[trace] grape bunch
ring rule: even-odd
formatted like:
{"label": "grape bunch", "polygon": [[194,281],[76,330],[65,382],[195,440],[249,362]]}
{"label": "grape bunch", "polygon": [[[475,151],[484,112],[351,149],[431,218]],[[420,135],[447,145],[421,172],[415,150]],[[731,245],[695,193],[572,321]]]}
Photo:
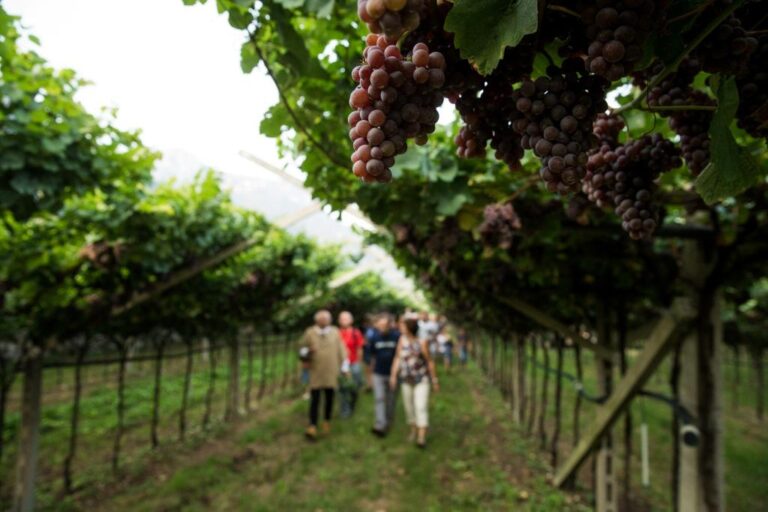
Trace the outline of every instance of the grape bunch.
{"label": "grape bunch", "polygon": [[[685,110],[676,112],[670,116],[669,125],[680,137],[680,146],[686,163],[690,171],[695,175],[700,174],[710,161],[710,140],[709,129],[713,116],[713,112],[706,110]],[[704,92],[691,89],[689,99],[692,105],[712,106],[716,103]]]}
{"label": "grape bunch", "polygon": [[457,147],[456,154],[461,158],[475,158],[484,157],[487,140],[481,138],[480,134],[469,126],[464,125],[460,128],[459,132],[453,140]]}
{"label": "grape bunch", "polygon": [[656,181],[661,174],[681,165],[680,152],[673,143],[659,134],[653,134],[629,141],[610,150],[610,144],[603,144],[599,150],[591,155],[588,166],[588,175],[583,185],[583,191],[591,201],[602,207],[613,206],[617,215],[621,218],[623,229],[628,232],[631,238],[637,240],[650,238],[658,225],[659,217],[659,209],[653,202],[653,195],[657,187]]}
{"label": "grape bunch", "polygon": [[606,168],[616,157],[615,151],[619,143],[619,134],[626,127],[622,117],[599,114],[593,125],[593,132],[598,141],[598,145],[589,153],[584,180],[582,186],[582,191],[590,201],[602,208],[613,207],[613,191],[612,186],[605,186],[605,172],[608,172]]}
{"label": "grape bunch", "polygon": [[511,249],[515,233],[519,231],[522,227],[522,223],[511,202],[488,204],[484,210],[484,219],[478,228],[483,244],[487,247],[496,247],[505,250]]}
{"label": "grape bunch", "polygon": [[[745,70],[750,54],[758,47],[758,40],[747,33],[738,17],[731,15],[721,24],[712,31],[696,49],[696,54],[702,62],[704,70],[711,73],[737,74]],[[708,22],[708,18],[706,17],[701,21]]]}
{"label": "grape bunch", "polygon": [[348,116],[349,136],[353,143],[353,173],[367,182],[390,182],[392,177],[390,168],[394,165],[396,155],[404,153],[407,148],[406,139],[413,138],[418,145],[426,143],[427,135],[434,132],[439,115],[437,109],[443,102],[443,96],[440,90],[445,80],[445,59],[440,52],[430,52],[426,44],[417,44],[407,60],[391,38],[371,33],[367,38],[363,64],[354,68],[352,77],[358,85],[351,94],[349,104],[355,110]]}
{"label": "grape bunch", "polygon": [[605,100],[605,81],[593,75],[586,75],[582,60],[570,59],[563,63],[563,68],[548,69],[549,77],[539,77],[534,81],[526,78],[511,96],[518,114],[512,121],[511,127],[520,135],[522,149],[532,149],[541,160],[542,166],[539,173],[550,191],[562,193],[577,191],[584,176],[589,151],[593,145],[592,126],[596,115],[607,108]]}
{"label": "grape bunch", "polygon": [[752,55],[748,64],[748,70],[737,77],[737,84],[739,91],[739,105],[737,113],[738,125],[754,137],[760,137],[768,139],[768,35],[760,38],[758,47]]}
{"label": "grape bunch", "polygon": [[614,146],[618,143],[620,133],[626,126],[623,117],[601,113],[597,115],[593,125],[593,132],[597,138],[600,145],[601,146],[608,144]]}
{"label": "grape bunch", "polygon": [[413,30],[419,25],[425,6],[424,0],[358,0],[358,17],[367,24],[370,31],[377,34],[384,34],[389,37],[397,39],[405,32]]}
{"label": "grape bunch", "polygon": [[[695,175],[699,175],[709,162],[710,158],[710,143],[709,128],[714,113],[709,110],[661,110],[659,114],[669,118],[669,126],[679,135],[683,156],[690,171]],[[715,106],[715,101],[702,91],[694,89],[692,85],[695,76],[702,68],[701,60],[694,58],[690,58],[681,63],[677,71],[671,74],[648,92],[646,99],[649,106],[656,107]],[[660,71],[662,65],[656,65],[648,70],[643,77],[636,77],[636,82],[641,84],[650,76]]]}
{"label": "grape bunch", "polygon": [[587,66],[590,71],[611,81],[618,80],[631,72],[643,55],[642,46],[654,27],[655,0],[625,0],[619,1],[599,0],[582,11],[582,20],[586,25],[586,37],[589,42],[587,50]]}

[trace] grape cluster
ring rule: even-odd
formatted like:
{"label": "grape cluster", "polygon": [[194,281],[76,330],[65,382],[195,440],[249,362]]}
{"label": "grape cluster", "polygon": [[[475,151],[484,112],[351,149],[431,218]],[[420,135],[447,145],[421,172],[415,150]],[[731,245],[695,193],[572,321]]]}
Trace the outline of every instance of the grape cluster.
{"label": "grape cluster", "polygon": [[429,48],[423,43],[416,45],[408,59],[404,59],[399,48],[386,36],[369,34],[364,55],[364,63],[354,68],[352,78],[359,84],[350,95],[350,106],[355,110],[348,116],[349,136],[353,143],[354,152],[352,156],[354,174],[367,182],[389,182],[392,177],[390,169],[395,160],[395,156],[406,151],[408,138],[414,138],[417,144],[426,144],[427,135],[434,132],[439,115],[437,109],[443,102],[443,96],[440,90],[445,80],[445,59],[440,52],[429,52]]}
{"label": "grape cluster", "polygon": [[[669,118],[669,125],[680,137],[680,145],[684,158],[689,169],[694,175],[700,174],[710,161],[710,141],[709,128],[713,115],[713,111],[703,110],[684,110],[674,112]],[[700,90],[690,90],[689,99],[691,105],[711,106],[715,104],[714,100]]]}
{"label": "grape cluster", "polygon": [[83,259],[88,261],[96,268],[103,270],[107,270],[116,266],[119,262],[125,250],[124,244],[116,242],[112,243],[105,241],[97,241],[86,245],[80,249],[79,256]]}
{"label": "grape cluster", "polygon": [[612,149],[609,144],[603,144],[599,150],[591,155],[588,166],[588,174],[582,189],[591,201],[602,207],[615,207],[615,213],[621,217],[623,229],[628,232],[631,238],[637,240],[650,238],[658,224],[658,208],[653,202],[653,195],[657,187],[656,181],[661,174],[681,165],[680,153],[673,143],[659,134],[653,134],[629,141]]}
{"label": "grape cluster", "polygon": [[737,77],[737,83],[740,101],[737,113],[738,125],[754,137],[760,137],[768,139],[768,35],[760,38],[758,47],[752,55],[748,64],[748,70]]}
{"label": "grape cluster", "polygon": [[485,156],[485,148],[488,141],[481,138],[480,134],[468,126],[462,126],[454,139],[454,142],[457,147],[456,154],[461,158],[476,158]]}
{"label": "grape cluster", "polygon": [[377,34],[382,33],[391,38],[398,39],[404,32],[414,30],[420,23],[425,6],[424,0],[358,0],[358,17],[367,24],[370,31]]}
{"label": "grape cluster", "polygon": [[611,81],[615,81],[630,73],[643,54],[642,47],[646,39],[653,29],[655,2],[651,0],[599,0],[593,4],[582,10],[582,21],[587,25],[586,36],[589,42],[587,53],[587,64],[590,71]]}
{"label": "grape cluster", "polygon": [[484,210],[484,219],[478,229],[484,245],[488,247],[497,247],[504,250],[511,249],[515,233],[519,231],[522,227],[522,223],[511,202],[488,204]]}
{"label": "grape cluster", "polygon": [[[741,22],[735,15],[731,15],[721,24],[714,29],[695,50],[702,62],[704,70],[711,73],[718,73],[737,74],[745,70],[750,54],[758,47],[758,40],[754,37],[748,35]],[[708,21],[705,17],[704,21]]]}
{"label": "grape cluster", "polygon": [[600,146],[608,144],[609,145],[615,146],[618,142],[620,132],[625,129],[625,123],[622,117],[603,113],[597,115],[593,125],[593,132],[597,138]]}
{"label": "grape cluster", "polygon": [[[680,137],[681,147],[685,161],[689,169],[694,175],[698,175],[710,161],[710,138],[708,130],[714,113],[709,110],[661,110],[659,114],[669,118],[669,125]],[[649,106],[656,107],[715,106],[715,101],[703,92],[693,88],[692,84],[695,76],[702,68],[701,60],[694,58],[684,60],[676,72],[671,74],[660,83],[649,91],[646,99]],[[637,78],[637,83],[642,83],[650,76],[660,71],[662,65],[658,65],[648,70],[644,77]]]}
{"label": "grape cluster", "polygon": [[593,144],[592,127],[595,116],[607,108],[605,100],[605,81],[593,75],[585,75],[582,61],[578,59],[565,60],[562,68],[548,70],[549,77],[539,77],[534,81],[526,78],[512,96],[518,115],[512,122],[512,128],[521,136],[521,147],[532,150],[543,162],[539,173],[550,191],[564,193],[578,190],[583,177],[588,157],[587,153]]}
{"label": "grape cluster", "polygon": [[589,153],[585,176],[582,186],[582,191],[590,201],[602,208],[613,207],[613,191],[611,186],[605,186],[605,178],[603,174],[608,171],[604,167],[615,159],[615,151],[619,144],[619,135],[626,125],[621,117],[599,114],[593,125],[593,132],[598,141],[598,145]]}

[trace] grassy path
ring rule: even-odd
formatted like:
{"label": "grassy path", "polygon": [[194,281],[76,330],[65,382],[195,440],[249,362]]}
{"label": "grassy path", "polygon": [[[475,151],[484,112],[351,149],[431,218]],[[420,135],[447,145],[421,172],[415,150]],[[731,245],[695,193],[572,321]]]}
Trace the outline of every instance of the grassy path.
{"label": "grassy path", "polygon": [[187,445],[158,456],[121,481],[87,496],[74,497],[67,505],[71,510],[148,511],[175,510],[287,510],[332,511],[339,510],[384,511],[477,510],[564,511],[585,509],[583,498],[554,491],[546,482],[547,468],[536,449],[515,430],[501,396],[484,381],[477,368],[471,367],[442,378],[443,390],[432,398],[431,409],[433,427],[427,451],[420,451],[405,441],[406,431],[400,402],[396,427],[384,441],[373,437],[369,432],[372,416],[372,395],[364,395],[353,419],[335,421],[332,434],[313,445],[305,442],[301,436],[307,404],[302,400],[265,404],[261,411],[204,443]]}

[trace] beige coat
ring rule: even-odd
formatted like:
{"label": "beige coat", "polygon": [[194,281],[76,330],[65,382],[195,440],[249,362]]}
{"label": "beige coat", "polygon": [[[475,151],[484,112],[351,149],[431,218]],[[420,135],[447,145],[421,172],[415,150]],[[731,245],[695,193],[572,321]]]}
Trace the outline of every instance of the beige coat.
{"label": "beige coat", "polygon": [[337,328],[332,326],[328,327],[326,333],[322,334],[318,326],[312,326],[305,331],[300,341],[300,345],[310,347],[312,351],[312,358],[309,365],[309,385],[311,389],[326,388],[337,388],[342,364],[346,357],[346,349]]}

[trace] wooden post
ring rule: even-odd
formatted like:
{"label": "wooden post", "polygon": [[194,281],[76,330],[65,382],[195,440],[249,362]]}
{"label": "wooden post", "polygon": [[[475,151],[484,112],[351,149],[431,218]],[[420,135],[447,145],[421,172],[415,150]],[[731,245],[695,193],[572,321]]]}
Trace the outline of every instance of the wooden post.
{"label": "wooden post", "polygon": [[555,383],[555,423],[551,441],[551,463],[553,468],[556,468],[558,463],[558,448],[561,423],[562,387],[563,353],[563,341],[558,334],[556,338],[557,357],[556,362],[557,373]]}
{"label": "wooden post", "polygon": [[548,343],[545,339],[542,344],[543,360],[544,367],[541,394],[541,403],[539,408],[537,421],[538,423],[538,433],[541,445],[540,449],[545,451],[547,440],[545,425],[546,415],[548,404],[548,396],[549,392],[548,388],[549,376],[549,354]]}
{"label": "wooden post", "polygon": [[113,444],[112,459],[111,461],[113,474],[117,474],[119,467],[119,461],[124,424],[125,408],[125,381],[129,344],[128,340],[113,339],[113,342],[119,352],[120,359],[118,368],[117,383],[117,400],[116,407],[117,419]]}
{"label": "wooden post", "polygon": [[684,301],[675,303],[671,309],[662,315],[643,350],[604,404],[600,405],[590,425],[562,466],[558,469],[554,479],[554,484],[559,487],[564,485],[580,466],[614,423],[636,392],[642,388],[668,351],[676,344],[681,334],[688,326],[688,320],[692,316],[689,305]]}
{"label": "wooden post", "polygon": [[690,285],[689,293],[697,309],[696,327],[683,341],[680,360],[679,397],[681,405],[696,415],[700,436],[699,446],[689,446],[684,443],[684,436],[679,436],[680,463],[678,485],[678,512],[723,512],[725,508],[723,437],[721,356],[722,336],[722,324],[719,305],[719,295],[709,282],[713,259],[697,241],[688,241],[684,247],[681,274],[684,282]]}
{"label": "wooden post", "polygon": [[247,414],[251,411],[252,403],[251,396],[252,398],[253,376],[253,367],[254,351],[253,347],[254,343],[254,334],[250,332],[248,333],[247,352],[247,375],[246,386],[244,396],[244,407]]}
{"label": "wooden post", "polygon": [[[577,392],[574,403],[573,418],[573,444],[574,446],[579,442],[581,437],[580,426],[580,420],[581,407],[583,398],[580,392]],[[574,357],[574,362],[579,389],[583,386],[583,373],[581,355],[581,349],[579,345],[574,345],[573,349]]]}
{"label": "wooden post", "polygon": [[491,336],[491,374],[490,372],[491,382],[495,385],[497,382],[497,378],[498,374],[497,369],[498,362],[497,361],[497,340],[495,336]]}
{"label": "wooden post", "polygon": [[755,411],[758,421],[762,422],[764,418],[764,405],[765,399],[764,395],[765,385],[765,380],[763,358],[763,348],[760,346],[750,347],[750,357],[752,361],[753,370],[755,375],[755,386],[756,394]]}
{"label": "wooden post", "polygon": [[239,350],[239,339],[237,335],[234,335],[228,339],[229,351],[229,370],[227,392],[227,399],[225,413],[225,420],[230,421],[236,419],[239,415],[239,400],[240,376],[239,367],[240,363]]}
{"label": "wooden post", "polygon": [[[595,477],[596,512],[618,512],[618,494],[613,445],[613,436],[609,427],[599,441],[599,447],[596,454]],[[607,397],[612,393],[613,383],[613,364],[607,360],[599,358],[595,360],[597,373],[597,389],[600,396]],[[601,347],[610,348],[612,344],[610,335],[611,329],[606,302],[599,299],[597,310],[597,322],[598,342]]]}
{"label": "wooden post", "polygon": [[261,340],[260,371],[259,385],[258,394],[258,400],[260,401],[263,397],[265,393],[266,389],[266,368],[268,352],[267,351],[267,335],[263,333],[260,338]]}
{"label": "wooden post", "polygon": [[525,419],[525,412],[527,403],[526,398],[525,369],[525,340],[523,336],[518,336],[516,342],[516,346],[517,380],[516,378],[517,388],[515,416],[515,420],[522,426]]}
{"label": "wooden post", "polygon": [[13,512],[32,512],[35,507],[35,486],[37,471],[42,395],[43,365],[42,352],[35,347],[28,356],[24,364],[24,376],[21,412],[20,443],[17,457],[16,478],[14,490]]}
{"label": "wooden post", "polygon": [[159,445],[158,429],[160,416],[160,406],[163,362],[163,358],[166,341],[165,335],[161,335],[156,341],[155,365],[152,412],[150,427],[150,435],[151,447],[155,450]]}
{"label": "wooden post", "polygon": [[72,468],[74,460],[76,455],[80,412],[80,405],[82,389],[82,370],[83,362],[87,353],[88,345],[87,340],[84,345],[78,348],[75,368],[74,373],[74,391],[72,409],[70,421],[70,432],[68,452],[64,460],[63,476],[64,482],[64,492],[69,493],[74,491]]}
{"label": "wooden post", "polygon": [[193,351],[194,349],[193,340],[186,337],[184,341],[187,349],[184,379],[182,391],[182,398],[179,416],[179,439],[184,440],[187,428],[187,412],[189,399],[189,395],[193,365]]}
{"label": "wooden post", "polygon": [[217,350],[215,346],[211,346],[209,349],[209,378],[205,398],[205,407],[202,422],[203,430],[207,430],[210,424],[211,414],[216,377],[217,354]]}
{"label": "wooden post", "polygon": [[531,354],[530,367],[530,390],[529,394],[530,408],[528,415],[528,420],[526,429],[526,433],[530,435],[532,434],[537,412],[538,399],[537,394],[537,362],[538,340],[536,335],[530,337]]}

